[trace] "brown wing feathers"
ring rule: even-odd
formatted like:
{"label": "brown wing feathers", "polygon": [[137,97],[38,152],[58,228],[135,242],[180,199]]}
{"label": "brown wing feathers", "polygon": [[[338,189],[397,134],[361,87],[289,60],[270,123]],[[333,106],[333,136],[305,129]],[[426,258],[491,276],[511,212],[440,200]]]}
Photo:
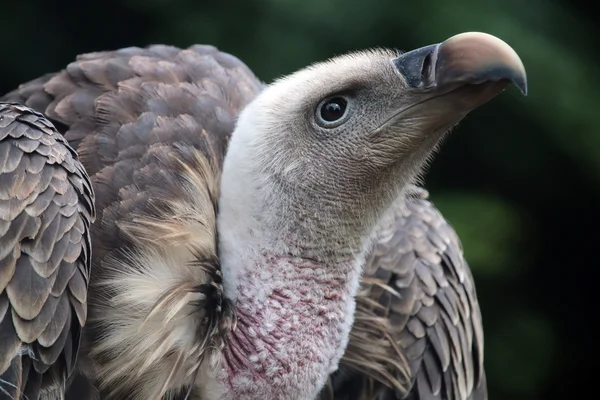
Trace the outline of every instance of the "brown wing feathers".
{"label": "brown wing feathers", "polygon": [[[398,204],[394,217],[381,225],[378,232],[379,238],[367,261],[363,289],[358,299],[357,316],[350,345],[342,361],[343,373],[333,379],[334,388],[337,378],[340,393],[344,391],[343,383],[362,382],[350,398],[356,399],[357,390],[362,390],[363,399],[372,399],[376,395],[383,399],[441,400],[460,399],[482,400],[487,398],[483,360],[483,339],[481,318],[472,276],[468,266],[462,255],[462,249],[456,233],[429,201],[425,191],[419,189],[416,194],[407,200],[405,208]],[[376,334],[377,323],[382,317],[387,323],[387,334]],[[372,367],[374,356],[386,347],[387,357]],[[406,360],[410,378],[408,382],[404,369],[396,366],[402,358]],[[390,380],[388,375],[382,374],[381,368],[386,368],[395,379]],[[374,338],[358,332],[373,332]],[[396,352],[395,344],[401,353]]]}
{"label": "brown wing feathers", "polygon": [[94,197],[88,175],[79,162],[76,154],[46,118],[24,106],[0,103],[0,398],[17,398],[21,395],[36,397],[40,389],[46,390],[54,384],[61,386],[73,369],[79,346],[79,334],[86,320],[87,304],[87,288],[90,275],[91,256],[90,225],[94,218]]}

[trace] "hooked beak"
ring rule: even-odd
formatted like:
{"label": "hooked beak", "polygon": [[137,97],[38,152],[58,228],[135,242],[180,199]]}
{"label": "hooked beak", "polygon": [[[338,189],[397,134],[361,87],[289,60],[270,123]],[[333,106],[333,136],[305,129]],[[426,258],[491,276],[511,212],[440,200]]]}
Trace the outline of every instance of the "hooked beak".
{"label": "hooked beak", "polygon": [[404,78],[408,87],[420,93],[429,93],[433,98],[466,86],[482,86],[481,90],[466,90],[464,95],[470,97],[469,108],[473,108],[489,100],[505,89],[511,83],[515,84],[523,94],[527,95],[527,80],[525,68],[517,53],[507,44],[499,38],[488,34],[476,32],[469,32],[456,35],[441,43],[420,48],[403,54],[393,60],[395,66]]}

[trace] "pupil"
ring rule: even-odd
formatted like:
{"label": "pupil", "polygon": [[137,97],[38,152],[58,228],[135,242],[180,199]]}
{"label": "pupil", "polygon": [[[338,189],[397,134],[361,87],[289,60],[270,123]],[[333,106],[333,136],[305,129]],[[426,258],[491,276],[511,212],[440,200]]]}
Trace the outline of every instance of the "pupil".
{"label": "pupil", "polygon": [[327,105],[328,109],[327,111],[331,113],[339,113],[339,112],[341,108],[339,104],[335,103],[331,103]]}
{"label": "pupil", "polygon": [[321,117],[326,121],[331,122],[341,118],[344,114],[346,106],[346,101],[342,98],[334,98],[329,101],[322,107],[321,112]]}

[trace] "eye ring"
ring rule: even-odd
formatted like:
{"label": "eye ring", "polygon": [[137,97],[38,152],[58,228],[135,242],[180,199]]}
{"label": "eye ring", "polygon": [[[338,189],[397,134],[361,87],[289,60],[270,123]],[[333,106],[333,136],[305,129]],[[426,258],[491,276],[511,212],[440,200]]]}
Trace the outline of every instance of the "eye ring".
{"label": "eye ring", "polygon": [[316,121],[319,126],[330,129],[338,126],[344,123],[348,118],[350,106],[350,102],[347,97],[340,95],[336,95],[324,99],[318,106],[316,110]]}

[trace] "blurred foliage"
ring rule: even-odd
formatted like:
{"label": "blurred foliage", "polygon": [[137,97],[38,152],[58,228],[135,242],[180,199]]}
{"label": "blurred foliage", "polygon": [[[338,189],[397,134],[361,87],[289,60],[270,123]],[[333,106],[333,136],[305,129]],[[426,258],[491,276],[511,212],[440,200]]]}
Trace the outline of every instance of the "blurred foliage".
{"label": "blurred foliage", "polygon": [[516,251],[521,244],[522,237],[527,234],[527,224],[523,223],[517,210],[497,197],[483,196],[473,193],[452,193],[433,197],[434,204],[452,224],[455,230],[459,233],[461,242],[467,246],[466,253],[468,260],[480,275],[510,277],[518,277],[522,270],[530,261],[527,256],[523,256],[523,251]]}
{"label": "blurred foliage", "polygon": [[484,31],[504,39],[521,55],[529,76],[529,96],[523,97],[513,88],[469,115],[447,140],[425,179],[433,200],[457,230],[474,273],[483,314],[486,339],[486,364],[491,399],[542,399],[552,395],[571,399],[591,376],[592,368],[583,368],[595,344],[587,304],[591,304],[595,286],[588,272],[598,264],[594,231],[600,221],[598,216],[600,167],[600,114],[596,109],[600,101],[597,28],[594,5],[580,0],[495,0],[431,0],[409,1],[387,0],[227,0],[209,3],[198,0],[109,0],[100,2],[30,0],[3,3],[0,18],[3,30],[0,90],[4,93],[20,83],[63,67],[79,53],[160,42],[184,47],[194,43],[213,44],[245,61],[266,82],[318,60],[354,49],[383,46],[407,50],[443,40],[456,33],[473,30]]}

